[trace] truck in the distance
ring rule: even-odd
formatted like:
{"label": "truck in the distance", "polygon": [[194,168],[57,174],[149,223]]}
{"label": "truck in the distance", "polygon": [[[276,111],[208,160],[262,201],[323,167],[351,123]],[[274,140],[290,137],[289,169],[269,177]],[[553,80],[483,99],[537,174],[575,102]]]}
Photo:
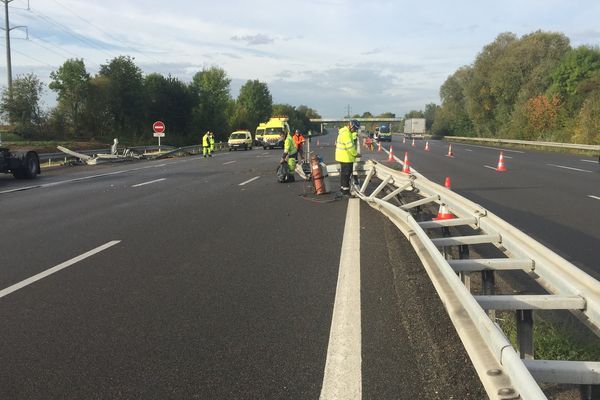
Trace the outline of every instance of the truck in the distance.
{"label": "truck in the distance", "polygon": [[40,172],[40,164],[38,154],[34,151],[12,152],[7,148],[0,148],[0,173],[12,173],[13,176],[18,179],[34,179]]}
{"label": "truck in the distance", "polygon": [[426,132],[426,122],[425,118],[409,118],[405,120],[404,127],[404,133],[407,137],[412,138],[423,138]]}

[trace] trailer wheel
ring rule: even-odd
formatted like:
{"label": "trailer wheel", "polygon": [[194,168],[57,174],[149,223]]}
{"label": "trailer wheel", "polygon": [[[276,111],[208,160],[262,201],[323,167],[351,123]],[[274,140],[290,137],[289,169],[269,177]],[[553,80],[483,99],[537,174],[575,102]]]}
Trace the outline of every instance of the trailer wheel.
{"label": "trailer wheel", "polygon": [[18,179],[34,179],[40,171],[39,159],[36,153],[31,151],[26,153],[23,161],[23,165],[19,168],[13,171],[13,176]]}

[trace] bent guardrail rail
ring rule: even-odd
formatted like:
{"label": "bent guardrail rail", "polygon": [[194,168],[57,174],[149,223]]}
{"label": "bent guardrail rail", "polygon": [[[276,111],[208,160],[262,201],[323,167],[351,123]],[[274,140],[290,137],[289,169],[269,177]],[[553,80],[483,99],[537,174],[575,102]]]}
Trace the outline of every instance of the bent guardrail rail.
{"label": "bent guardrail rail", "polygon": [[[364,164],[366,176],[360,188],[354,187],[356,195],[389,218],[405,235],[419,256],[441,299],[469,355],[486,391],[491,399],[547,399],[537,382],[591,385],[600,385],[600,362],[533,360],[533,310],[547,309],[571,310],[600,337],[600,283],[552,251],[477,204],[429,180],[414,170],[409,174],[398,171],[371,160]],[[497,295],[492,291],[494,272],[501,270],[523,270],[548,293],[541,295]],[[519,350],[514,348],[500,327],[489,316],[492,310],[511,310],[517,313]],[[427,205],[444,205],[457,218],[418,221],[412,213]],[[469,245],[490,244],[504,254],[504,258],[469,258]],[[483,296],[471,295],[469,275],[474,272],[482,272]],[[449,236],[451,226],[474,232],[470,235]],[[459,259],[449,259],[448,249],[453,246],[459,246]],[[374,178],[381,182],[372,190]],[[440,230],[447,235],[443,237],[436,233]]]}

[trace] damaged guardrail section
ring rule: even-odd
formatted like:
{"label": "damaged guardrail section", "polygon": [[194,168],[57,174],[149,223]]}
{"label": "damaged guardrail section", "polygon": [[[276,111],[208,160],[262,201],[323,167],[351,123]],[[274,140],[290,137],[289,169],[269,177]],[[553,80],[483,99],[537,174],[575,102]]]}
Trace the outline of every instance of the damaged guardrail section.
{"label": "damaged guardrail section", "polygon": [[[533,310],[550,309],[570,310],[596,334],[600,333],[600,283],[561,257],[482,207],[429,180],[414,170],[409,174],[395,170],[373,161],[364,163],[365,179],[360,188],[354,187],[357,196],[387,216],[409,240],[420,258],[440,297],[468,353],[490,399],[547,399],[537,382],[588,385],[600,385],[600,362],[535,360],[533,352]],[[494,270],[523,270],[548,293],[537,295],[496,295],[494,291]],[[518,349],[515,349],[492,317],[494,310],[513,310],[517,316]],[[469,259],[469,247],[477,244],[491,244],[505,257]],[[444,207],[454,217],[447,219],[422,220],[423,206]],[[470,287],[470,273],[481,273],[482,295],[472,295]],[[476,233],[464,236],[450,236],[450,227],[461,228]],[[458,246],[458,259],[452,259],[454,253],[448,250]]]}

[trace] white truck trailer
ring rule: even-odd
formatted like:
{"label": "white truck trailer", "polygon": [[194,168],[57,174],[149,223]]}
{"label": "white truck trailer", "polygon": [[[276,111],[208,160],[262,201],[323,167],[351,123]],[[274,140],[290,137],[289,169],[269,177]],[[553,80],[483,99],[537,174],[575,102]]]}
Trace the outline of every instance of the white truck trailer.
{"label": "white truck trailer", "polygon": [[425,118],[410,118],[405,120],[404,127],[404,133],[407,137],[412,138],[423,138],[425,134],[426,130],[426,122]]}

